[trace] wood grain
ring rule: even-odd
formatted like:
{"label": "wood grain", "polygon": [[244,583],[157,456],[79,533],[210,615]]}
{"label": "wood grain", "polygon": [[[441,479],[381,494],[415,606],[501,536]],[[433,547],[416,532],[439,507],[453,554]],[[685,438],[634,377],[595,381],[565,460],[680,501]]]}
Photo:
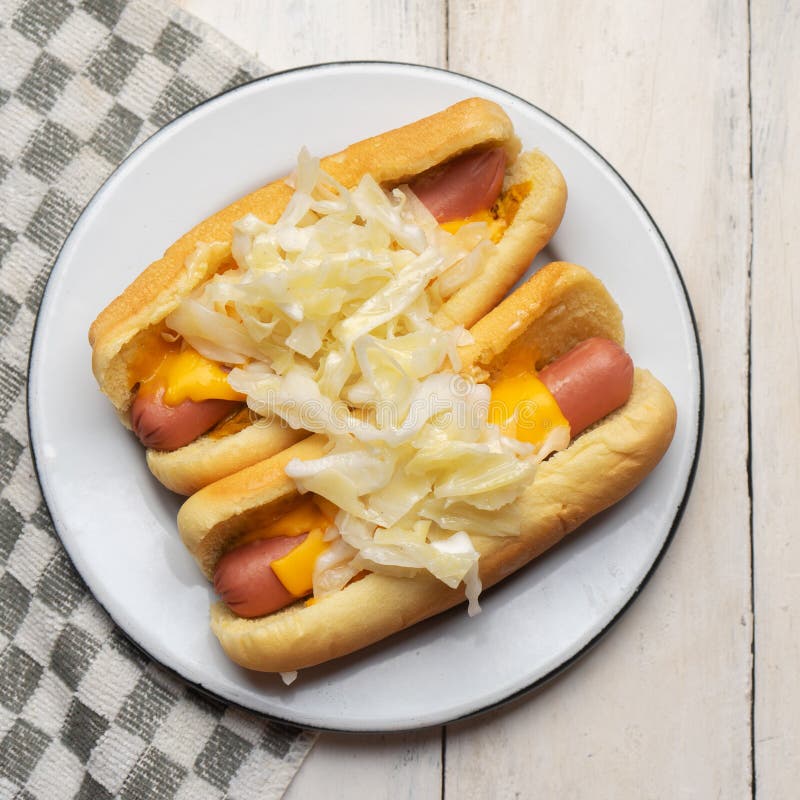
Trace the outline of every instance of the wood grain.
{"label": "wood grain", "polygon": [[444,0],[385,0],[367,3],[362,0],[339,0],[332,2],[300,0],[179,0],[178,4],[208,22],[275,71],[313,63],[347,60],[392,60],[443,66],[446,54],[446,16]]}
{"label": "wood grain", "polygon": [[440,797],[442,768],[441,755],[441,730],[437,728],[420,733],[391,735],[322,735],[285,794],[285,800],[305,800],[319,798],[386,800],[436,798]]}
{"label": "wood grain", "polygon": [[536,697],[494,717],[449,730],[446,751],[446,785],[455,797],[512,797],[524,787],[536,786],[544,797],[579,798],[750,797],[750,734],[751,628],[747,421],[748,274],[750,243],[747,11],[746,3],[646,4],[536,2],[479,4],[456,2],[450,8],[450,67],[502,85],[545,108],[593,143],[630,182],[661,227],[680,264],[694,304],[706,359],[706,434],[691,503],[666,558],[640,597],[593,653]]}
{"label": "wood grain", "polygon": [[[798,173],[796,96],[800,66],[791,46],[800,33],[797,8],[772,0],[749,7],[744,0],[662,3],[473,1],[341,3],[180,0],[183,7],[199,15],[275,69],[338,59],[377,58],[445,66],[499,84],[551,112],[591,142],[625,177],[655,217],[677,257],[694,304],[704,352],[706,376],[705,437],[694,492],[674,542],[651,582],[619,623],[583,661],[530,697],[476,720],[448,727],[443,759],[440,730],[380,737],[322,735],[286,797],[593,798],[751,798],[751,764],[757,764],[759,796],[792,797],[800,777],[796,681],[800,654],[793,600],[800,568],[800,547],[792,537],[798,518],[798,460],[794,450],[800,429],[796,278]],[[751,754],[753,640],[748,420],[749,354],[752,361],[752,458],[756,633],[755,755]],[[750,352],[751,213],[754,217],[752,343]],[[750,178],[750,88],[754,110],[753,185]],[[752,17],[752,88],[749,83],[750,13]]]}
{"label": "wood grain", "polygon": [[800,278],[798,271],[800,228],[798,212],[800,117],[795,99],[800,85],[800,55],[796,47],[800,33],[800,8],[794,3],[769,2],[752,5],[752,56],[754,212],[752,275],[752,460],[756,631],[755,709],[756,783],[758,796],[766,798],[795,796],[800,782],[800,727],[797,676],[800,671],[800,638],[798,634],[797,601],[800,594],[800,499],[800,463],[797,446],[800,423]]}

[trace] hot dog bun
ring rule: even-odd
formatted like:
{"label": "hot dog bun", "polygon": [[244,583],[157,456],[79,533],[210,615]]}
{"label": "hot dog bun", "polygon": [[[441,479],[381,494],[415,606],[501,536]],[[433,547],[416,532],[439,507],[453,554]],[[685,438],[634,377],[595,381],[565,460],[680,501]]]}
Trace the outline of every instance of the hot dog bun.
{"label": "hot dog bun", "polygon": [[[523,528],[520,536],[506,538],[472,537],[481,555],[480,574],[484,588],[493,585],[551,547],[591,517],[624,497],[653,469],[670,442],[675,422],[674,404],[666,388],[645,370],[637,370],[633,395],[626,406],[597,427],[583,434],[569,448],[542,464],[531,487],[518,501],[523,504]],[[327,596],[310,606],[298,603],[269,616],[256,619],[240,619],[219,602],[211,607],[211,627],[229,658],[245,668],[269,672],[286,672],[311,666],[354,652],[464,601],[463,589],[451,590],[436,579],[422,575],[411,579],[371,574],[335,594]]]}
{"label": "hot dog bun", "polygon": [[[397,185],[471,150],[500,146],[505,150],[508,162],[503,189],[529,182],[531,188],[522,200],[512,222],[479,276],[455,292],[438,311],[435,321],[439,328],[473,324],[501,299],[555,232],[562,218],[566,201],[566,187],[559,169],[539,151],[519,156],[520,144],[509,118],[498,105],[475,97],[406,126],[360,142],[322,160],[322,168],[346,187],[353,187],[367,172],[386,188]],[[220,270],[231,265],[230,247],[233,223],[250,212],[270,223],[278,219],[293,192],[285,180],[279,180],[251,193],[196,226],[175,243],[98,316],[89,331],[93,371],[103,392],[110,398],[124,425],[131,427],[130,410],[135,394],[128,366],[141,350],[149,346],[148,337],[182,299]],[[148,450],[147,459],[151,471],[168,489],[188,495],[198,488],[279,451],[302,437],[302,432],[288,430],[272,420],[262,419],[258,424],[226,436],[202,436],[190,444],[171,451]]]}
{"label": "hot dog bun", "polygon": [[[540,466],[533,483],[517,501],[522,507],[522,534],[505,538],[472,536],[480,555],[479,570],[483,586],[491,586],[550,547],[589,518],[623,498],[652,470],[671,442],[677,416],[671,394],[648,371],[636,370],[633,392],[627,403]],[[239,619],[220,602],[212,607],[211,625],[227,654],[244,667],[264,671],[292,671],[350,653],[463,601],[463,589],[453,590],[431,577],[419,576],[412,579],[370,574],[337,593],[323,597],[308,607],[301,603],[259,619]],[[622,343],[621,313],[601,282],[580,266],[559,262],[547,266],[470,329],[475,343],[460,350],[465,372],[483,380],[501,372],[505,364],[525,353],[538,369],[584,340],[597,335]],[[185,502],[177,517],[182,538],[209,578],[222,554],[233,547],[241,533],[280,517],[297,496],[293,481],[284,474],[284,467],[292,458],[309,459],[321,456],[325,449],[325,437],[313,435],[274,457],[206,487]]]}

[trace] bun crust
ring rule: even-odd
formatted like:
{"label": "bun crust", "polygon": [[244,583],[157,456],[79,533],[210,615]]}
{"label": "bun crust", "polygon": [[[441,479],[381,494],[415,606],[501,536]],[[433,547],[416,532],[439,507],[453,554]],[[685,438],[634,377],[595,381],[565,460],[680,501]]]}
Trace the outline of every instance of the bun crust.
{"label": "bun crust", "polygon": [[531,182],[531,189],[522,202],[511,224],[487,261],[481,273],[459,289],[447,300],[435,318],[435,323],[444,329],[456,324],[469,328],[483,317],[504,297],[549,241],[559,226],[566,206],[567,188],[562,174],[553,162],[541,152],[535,150],[522,154],[511,166],[504,179],[504,190],[527,181]]}
{"label": "bun crust", "polygon": [[[627,495],[653,468],[667,448],[674,432],[676,412],[670,393],[648,371],[636,370],[633,393],[626,405],[575,439],[568,448],[540,465],[533,483],[518,501],[522,509],[522,530],[519,536],[501,538],[472,536],[480,555],[480,575],[487,588],[539,555],[585,521]],[[464,589],[452,590],[426,574],[411,579],[372,574],[307,607],[301,603],[259,619],[240,619],[219,602],[211,608],[211,626],[228,655],[244,667],[265,671],[288,671],[310,666],[354,651],[462,602]],[[588,337],[601,336],[623,343],[621,312],[599,280],[581,267],[561,261],[548,265],[470,329],[475,343],[460,349],[465,371],[482,380],[501,371],[506,362],[524,352],[538,369]],[[208,486],[184,502],[177,519],[183,541],[209,578],[222,554],[235,545],[237,537],[255,525],[264,524],[281,515],[298,496],[293,482],[283,471],[291,458],[310,459],[325,454],[326,437],[310,436],[272,458]]]}
{"label": "bun crust", "polygon": [[187,496],[216,481],[279,453],[309,435],[307,431],[291,429],[280,421],[261,418],[239,432],[216,438],[205,434],[188,445],[172,451],[146,450],[147,464],[151,472],[162,484],[174,492]]}
{"label": "bun crust", "polygon": [[[508,116],[498,105],[480,98],[472,98],[404,127],[359,142],[321,161],[322,168],[345,186],[352,187],[367,173],[386,186],[396,185],[472,149],[501,146],[506,150],[509,165],[503,189],[528,181],[532,186],[480,275],[447,299],[434,320],[439,327],[469,326],[486,314],[507,292],[553,235],[563,217],[567,193],[563,176],[550,159],[536,151],[519,156],[520,145]],[[140,347],[147,346],[147,332],[164,320],[189,293],[209,279],[229,261],[233,223],[250,212],[268,222],[276,222],[291,197],[292,189],[281,179],[251,193],[205,220],[179,239],[98,316],[89,330],[93,371],[102,390],[113,403],[124,425],[130,427],[130,408],[134,395],[128,374],[128,364]],[[202,437],[188,446],[169,452],[149,451],[148,463],[155,476],[171,490],[187,495],[215,480],[279,452],[289,439],[265,424],[256,432],[241,431],[224,438]]]}

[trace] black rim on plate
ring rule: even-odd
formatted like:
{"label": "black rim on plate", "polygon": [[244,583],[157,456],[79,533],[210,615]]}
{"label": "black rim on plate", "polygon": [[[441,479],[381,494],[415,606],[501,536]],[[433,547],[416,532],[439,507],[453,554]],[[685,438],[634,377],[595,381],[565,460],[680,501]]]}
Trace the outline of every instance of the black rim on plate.
{"label": "black rim on plate", "polygon": [[[256,709],[221,696],[182,674],[179,670],[163,663],[132,637],[95,595],[74,563],[71,555],[62,540],[62,545],[73,567],[78,572],[95,600],[114,622],[118,629],[134,647],[197,691],[216,700],[237,706],[264,718],[312,730],[343,733],[397,732],[435,727],[471,718],[514,702],[538,689],[570,667],[590,651],[627,610],[640,594],[656,570],[674,537],[688,502],[698,466],[704,423],[704,376],[702,355],[696,318],[683,276],[671,249],[656,222],[637,194],[624,178],[600,152],[568,126],[530,101],[481,79],[442,68],[401,62],[370,60],[328,62],[292,68],[255,78],[211,97],[183,112],[127,155],[95,192],[71,228],[56,257],[42,293],[32,335],[26,372],[30,376],[43,304],[62,253],[73,232],[107,185],[140,150],[163,132],[198,110],[222,97],[234,94],[256,83],[267,83],[289,74],[322,70],[340,67],[399,67],[421,72],[441,73],[464,79],[500,92],[545,116],[587,148],[620,181],[649,221],[668,256],[681,288],[693,331],[697,358],[699,383],[697,433],[693,457],[683,494],[666,537],[646,574],[620,609],[586,644],[547,673],[529,684],[505,697],[458,716],[422,725],[384,729],[345,729],[302,723]],[[31,406],[31,383],[28,379],[26,402],[29,445],[36,478],[44,501],[48,501],[34,444],[30,410]]]}

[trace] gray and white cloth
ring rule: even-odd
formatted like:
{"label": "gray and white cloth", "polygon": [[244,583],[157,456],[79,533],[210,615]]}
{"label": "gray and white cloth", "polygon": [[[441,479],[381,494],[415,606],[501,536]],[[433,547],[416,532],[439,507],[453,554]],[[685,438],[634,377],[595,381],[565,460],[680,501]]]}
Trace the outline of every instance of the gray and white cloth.
{"label": "gray and white cloth", "polygon": [[173,118],[204,99],[266,72],[230,42],[165,0],[0,0],[0,798],[55,800],[59,798],[145,800],[156,798],[279,798],[313,743],[314,735],[205,697],[139,652],[114,625],[90,595],[60,545],[37,484],[28,443],[25,393],[28,351],[41,295],[58,251],[85,204],[126,154]]}

